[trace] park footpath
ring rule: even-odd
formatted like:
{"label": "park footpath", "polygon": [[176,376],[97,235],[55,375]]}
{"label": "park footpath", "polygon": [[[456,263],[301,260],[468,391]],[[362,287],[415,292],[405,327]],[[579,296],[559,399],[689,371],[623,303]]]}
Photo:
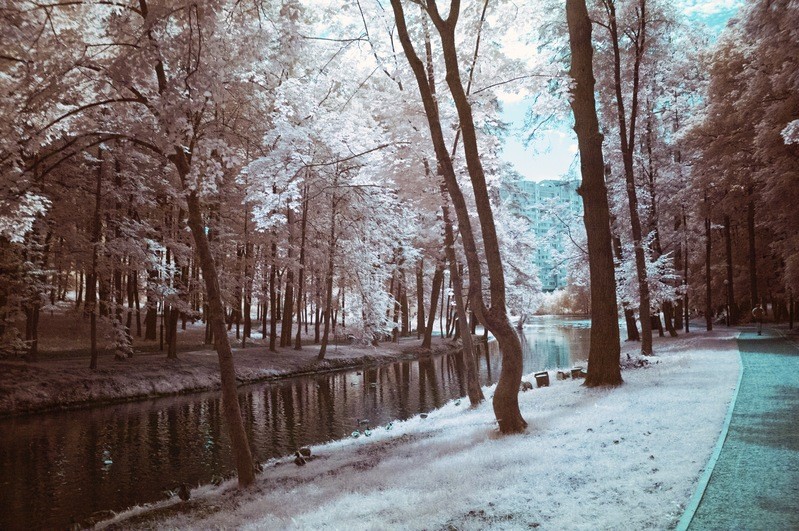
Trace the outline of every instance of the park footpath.
{"label": "park footpath", "polygon": [[678,530],[799,530],[799,344],[778,328],[765,328],[760,337],[752,327],[742,329],[738,342],[742,365],[741,379],[716,449],[694,496],[678,526]]}

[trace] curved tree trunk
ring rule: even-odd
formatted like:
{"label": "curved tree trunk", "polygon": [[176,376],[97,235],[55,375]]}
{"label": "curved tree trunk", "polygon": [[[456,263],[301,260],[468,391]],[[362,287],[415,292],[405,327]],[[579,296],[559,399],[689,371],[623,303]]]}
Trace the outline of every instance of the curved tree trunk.
{"label": "curved tree trunk", "polygon": [[418,85],[438,162],[455,209],[469,269],[469,295],[478,317],[497,338],[503,359],[502,367],[493,398],[494,411],[501,433],[513,433],[523,431],[527,425],[519,410],[518,393],[522,372],[522,351],[520,341],[508,318],[506,310],[504,276],[494,220],[476,139],[476,133],[470,105],[460,77],[455,39],[455,29],[459,13],[459,2],[455,0],[451,3],[448,19],[442,19],[434,2],[428,3],[426,11],[440,35],[446,66],[446,81],[458,112],[463,139],[465,157],[474,195],[487,261],[490,285],[491,306],[487,309],[482,297],[482,269],[467,206],[455,174],[451,157],[447,151],[434,94],[425,73],[425,69],[409,38],[401,0],[392,0],[398,35]]}
{"label": "curved tree trunk", "polygon": [[[582,179],[580,191],[583,200],[588,249],[591,292],[591,314],[592,320],[586,386],[618,385],[622,383],[620,368],[620,341],[612,242],[610,228],[610,216],[604,176],[604,164],[602,150],[603,137],[599,131],[594,94],[595,80],[593,74],[591,34],[591,23],[584,0],[567,0],[566,9],[572,55],[570,73],[576,83],[571,104],[575,119],[575,126],[580,154]],[[637,334],[634,318],[631,329]]]}
{"label": "curved tree trunk", "polygon": [[246,487],[254,482],[254,471],[253,460],[239,405],[235,370],[230,343],[225,326],[224,313],[216,266],[204,228],[199,197],[193,190],[187,197],[189,218],[188,223],[195,242],[205,283],[209,312],[208,318],[214,334],[220,369],[222,400],[225,420],[230,436],[234,462],[237,470],[239,487]]}
{"label": "curved tree trunk", "polygon": [[445,230],[445,244],[456,305],[459,326],[457,328],[461,338],[466,369],[467,391],[472,408],[478,405],[484,400],[484,396],[479,381],[471,334],[468,324],[468,318],[462,290],[462,279],[457,262],[454,246],[455,238],[446,195],[446,188],[442,182],[441,186],[443,218]]}

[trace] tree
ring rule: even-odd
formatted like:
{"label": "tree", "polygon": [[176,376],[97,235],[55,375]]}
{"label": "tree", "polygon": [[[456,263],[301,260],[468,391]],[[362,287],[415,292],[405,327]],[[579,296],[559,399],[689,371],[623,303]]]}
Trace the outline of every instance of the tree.
{"label": "tree", "polygon": [[617,16],[615,0],[602,0],[607,18],[606,28],[609,33],[613,56],[613,80],[618,128],[628,203],[640,303],[639,312],[641,323],[641,352],[645,355],[652,355],[652,330],[650,316],[650,290],[648,282],[646,250],[638,208],[639,208],[635,177],[634,154],[639,106],[640,70],[647,47],[647,26],[648,18],[646,0],[637,0],[638,4],[634,10],[634,21],[624,34],[630,39],[633,53],[632,86],[630,90],[631,101],[628,115],[625,106],[622,80],[621,33]]}
{"label": "tree", "polygon": [[584,0],[567,0],[566,9],[569,31],[572,62],[570,74],[575,81],[571,103],[574,115],[581,163],[582,183],[579,190],[583,200],[591,286],[591,335],[586,386],[618,385],[622,383],[620,368],[620,344],[613,256],[610,228],[610,216],[604,176],[605,166],[602,153],[602,137],[599,127],[594,96],[594,81],[592,61],[591,24]]}
{"label": "tree", "polygon": [[469,269],[469,299],[479,318],[497,339],[503,356],[502,369],[493,398],[494,411],[502,433],[522,432],[527,425],[521,415],[518,404],[518,393],[522,372],[522,356],[520,341],[508,318],[505,303],[504,274],[493,216],[480,156],[471,108],[460,77],[455,37],[460,5],[458,0],[451,1],[447,19],[442,17],[434,0],[422,6],[425,15],[431,20],[439,35],[446,66],[446,80],[459,117],[468,171],[474,193],[489,274],[491,305],[487,308],[482,295],[482,270],[468,210],[453,168],[452,160],[445,145],[437,106],[427,79],[424,65],[411,42],[401,0],[391,0],[400,41],[417,83],[427,119],[437,160],[456,213]]}

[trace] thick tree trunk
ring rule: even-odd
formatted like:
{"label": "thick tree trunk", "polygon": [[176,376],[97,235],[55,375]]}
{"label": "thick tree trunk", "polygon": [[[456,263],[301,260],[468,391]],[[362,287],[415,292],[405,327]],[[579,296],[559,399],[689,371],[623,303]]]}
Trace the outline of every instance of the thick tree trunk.
{"label": "thick tree trunk", "polygon": [[665,301],[663,304],[663,311],[666,331],[669,333],[670,337],[677,337],[677,333],[675,325],[674,320],[675,313],[673,303],[670,301]]}
{"label": "thick tree trunk", "polygon": [[640,336],[637,324],[635,313],[632,309],[624,308],[624,314],[627,331],[627,341],[640,341]]}
{"label": "thick tree trunk", "polygon": [[[580,189],[584,207],[584,221],[587,237],[591,291],[591,316],[592,320],[586,386],[614,386],[622,383],[620,368],[620,342],[609,209],[604,176],[604,164],[602,150],[603,137],[599,131],[594,94],[594,81],[592,60],[591,23],[584,0],[567,0],[566,6],[572,61],[569,75],[576,81],[571,104],[575,119],[575,131],[577,135],[581,161],[582,182]],[[633,319],[633,329],[637,332]]]}
{"label": "thick tree trunk", "polygon": [[200,201],[195,191],[191,191],[187,198],[189,218],[188,223],[196,245],[206,289],[206,298],[209,308],[209,321],[213,330],[220,368],[222,399],[224,414],[230,437],[234,461],[238,475],[238,483],[240,487],[246,487],[254,482],[254,469],[252,456],[239,405],[235,370],[230,343],[225,328],[224,313],[216,266],[205,231],[202,216]]}

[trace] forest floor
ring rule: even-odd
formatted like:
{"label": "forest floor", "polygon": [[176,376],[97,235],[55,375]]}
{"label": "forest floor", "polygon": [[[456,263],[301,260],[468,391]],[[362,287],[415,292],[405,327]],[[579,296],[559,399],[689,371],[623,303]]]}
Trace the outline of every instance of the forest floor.
{"label": "forest floor", "polygon": [[[40,355],[37,362],[0,358],[0,416],[91,406],[109,403],[216,389],[220,385],[217,353],[208,345],[203,345],[204,327],[203,323],[188,324],[186,330],[178,330],[178,359],[168,359],[156,341],[144,341],[134,338],[134,356],[118,361],[109,345],[110,327],[101,329],[100,353],[97,371],[89,370],[88,320],[68,313],[41,316]],[[269,351],[259,332],[254,331],[245,348],[234,348],[242,342],[236,340],[235,326],[230,333],[238,382],[242,384],[293,376],[367,366],[457,350],[460,346],[450,340],[433,337],[432,350],[421,349],[417,338],[400,338],[398,343],[382,342],[377,346],[363,344],[329,344],[324,361],[316,361],[319,347],[304,337],[302,350],[297,351],[290,347]]]}
{"label": "forest floor", "polygon": [[700,330],[674,338],[655,338],[655,356],[642,361],[637,355],[638,343],[623,344],[624,385],[611,389],[585,388],[578,379],[556,380],[552,371],[552,385],[518,394],[521,411],[529,426],[523,435],[499,436],[491,404],[493,387],[484,388],[487,400],[476,408],[469,408],[466,400],[453,400],[432,413],[374,428],[368,437],[349,438],[311,447],[313,456],[304,467],[295,466],[292,455],[267,462],[253,487],[241,492],[232,480],[217,486],[193,486],[191,500],[182,503],[177,497],[124,512],[100,526],[115,529],[147,528],[184,529],[423,529],[671,529],[677,524],[715,447],[738,383],[741,367],[735,329],[722,328],[712,332]]}

